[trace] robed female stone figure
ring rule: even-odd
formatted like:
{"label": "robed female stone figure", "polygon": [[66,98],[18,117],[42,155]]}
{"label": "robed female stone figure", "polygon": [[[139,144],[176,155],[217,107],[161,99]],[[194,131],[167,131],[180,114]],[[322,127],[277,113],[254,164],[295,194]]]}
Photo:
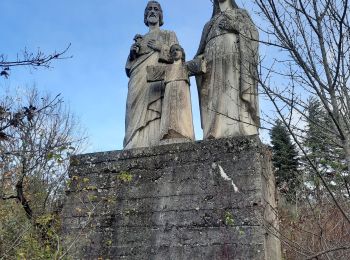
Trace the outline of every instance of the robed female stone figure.
{"label": "robed female stone figure", "polygon": [[213,13],[211,20],[204,27],[200,44],[196,57],[203,55],[207,62],[207,72],[203,75],[196,77],[199,94],[202,127],[204,132],[204,139],[219,138],[230,136],[249,135],[253,135],[258,133],[259,121],[258,107],[257,84],[258,46],[258,33],[256,28],[247,12],[237,6],[234,0],[214,0]]}

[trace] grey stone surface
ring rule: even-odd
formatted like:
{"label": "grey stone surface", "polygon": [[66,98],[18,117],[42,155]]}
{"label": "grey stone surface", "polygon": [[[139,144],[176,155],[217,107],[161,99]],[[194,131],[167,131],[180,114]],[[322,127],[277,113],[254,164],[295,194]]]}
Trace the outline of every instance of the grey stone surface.
{"label": "grey stone surface", "polygon": [[164,97],[162,103],[162,110],[160,126],[160,143],[177,143],[194,141],[195,137],[193,124],[191,99],[190,90],[190,82],[189,78],[190,72],[189,68],[185,62],[185,54],[183,49],[179,44],[175,44],[170,47],[170,55],[173,61],[171,64],[159,66],[147,66],[147,78],[149,82],[163,81],[164,87]]}
{"label": "grey stone surface", "polygon": [[203,259],[230,259],[269,260],[280,259],[280,244],[271,232],[277,225],[275,212],[274,181],[271,168],[269,151],[261,145],[258,137],[252,136],[188,143],[166,145],[149,148],[81,155],[72,158],[70,170],[71,183],[63,213],[63,232],[65,236],[65,247],[70,248],[69,255],[74,259],[148,259],[186,259],[190,260]]}
{"label": "grey stone surface", "polygon": [[212,18],[208,21],[204,27],[198,51],[196,57],[203,56],[207,63],[207,70],[205,74],[196,76],[200,102],[201,119],[203,131],[204,139],[257,134],[259,127],[258,80],[259,46],[259,37],[257,29],[247,11],[238,7],[234,0],[215,0],[213,6],[213,13]]}
{"label": "grey stone surface", "polygon": [[145,9],[144,18],[145,25],[149,28],[149,32],[144,35],[137,34],[134,38],[135,42],[132,44],[126,65],[126,73],[129,78],[126,111],[124,148],[127,149],[142,147],[146,147],[158,145],[160,141],[160,128],[162,112],[163,98],[163,86],[162,81],[147,82],[147,66],[159,66],[171,63],[170,48],[173,44],[179,43],[175,33],[171,31],[163,30],[160,28],[163,24],[163,12],[160,4],[156,1],[149,1]]}

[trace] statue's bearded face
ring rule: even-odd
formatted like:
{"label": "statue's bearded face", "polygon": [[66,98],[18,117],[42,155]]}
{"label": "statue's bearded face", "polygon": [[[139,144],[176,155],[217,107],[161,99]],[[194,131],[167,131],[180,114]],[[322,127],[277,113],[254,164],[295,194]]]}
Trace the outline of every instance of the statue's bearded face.
{"label": "statue's bearded face", "polygon": [[160,20],[160,14],[161,10],[159,8],[158,4],[154,3],[150,3],[147,8],[147,17],[146,17],[148,24],[153,25],[157,24]]}

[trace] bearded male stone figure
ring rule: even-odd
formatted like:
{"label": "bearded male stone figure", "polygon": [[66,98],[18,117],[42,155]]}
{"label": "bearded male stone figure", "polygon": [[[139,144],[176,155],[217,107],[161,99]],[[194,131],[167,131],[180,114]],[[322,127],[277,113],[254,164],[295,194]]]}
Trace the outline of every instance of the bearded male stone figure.
{"label": "bearded male stone figure", "polygon": [[256,28],[248,14],[245,10],[239,9],[234,0],[214,0],[213,13],[211,20],[206,24],[203,30],[202,37],[196,57],[204,56],[207,62],[207,71],[204,75],[200,75],[196,77],[199,94],[202,127],[204,132],[204,139],[219,138],[231,136],[253,135],[258,134],[259,122],[259,114],[257,90],[258,39],[258,33]]}
{"label": "bearded male stone figure", "polygon": [[124,149],[128,149],[140,147],[148,147],[158,145],[160,140],[160,122],[162,110],[162,82],[147,82],[147,67],[171,63],[170,51],[170,47],[178,42],[177,38],[174,32],[159,29],[163,24],[163,13],[160,4],[156,1],[149,1],[146,7],[144,17],[144,21],[149,30],[149,32],[143,36],[139,34],[135,36],[135,42],[131,47],[130,53],[126,65],[126,73],[129,78],[125,125],[126,131],[124,141]]}

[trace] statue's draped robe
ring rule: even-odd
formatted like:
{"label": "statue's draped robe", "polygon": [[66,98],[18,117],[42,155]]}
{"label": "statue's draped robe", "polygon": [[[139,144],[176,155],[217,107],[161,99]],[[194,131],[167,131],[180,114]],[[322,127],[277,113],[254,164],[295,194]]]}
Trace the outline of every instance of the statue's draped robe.
{"label": "statue's draped robe", "polygon": [[190,91],[189,76],[192,72],[189,71],[185,63],[180,63],[178,64],[172,64],[165,66],[152,66],[148,67],[148,77],[149,81],[162,80],[164,81],[165,89],[161,120],[160,135],[161,140],[167,140],[167,143],[171,143],[191,141],[195,141],[193,122],[191,100]]}
{"label": "statue's draped robe", "polygon": [[[171,61],[169,53],[170,46],[178,42],[177,38],[174,32],[162,30],[147,33],[143,37],[141,47],[138,56],[133,60],[129,55],[126,66],[126,72],[129,77],[128,92],[126,111],[124,149],[153,146],[159,144],[160,136],[160,121],[162,113],[162,100],[163,96],[162,89],[162,82],[147,82],[147,66],[152,65],[160,65]],[[147,41],[154,39],[162,44],[162,48],[160,52],[155,51],[147,47]]]}
{"label": "statue's draped robe", "polygon": [[[230,136],[249,135],[253,135],[258,133],[259,121],[259,114],[257,90],[258,39],[258,33],[255,26],[246,11],[241,9],[232,9],[216,14],[205,26],[202,35],[200,46],[196,56],[204,55],[207,62],[207,71],[204,75],[196,77],[199,94],[202,127],[204,132],[204,139],[219,138]],[[219,24],[224,18],[232,24],[234,30],[228,31],[219,28]]]}

